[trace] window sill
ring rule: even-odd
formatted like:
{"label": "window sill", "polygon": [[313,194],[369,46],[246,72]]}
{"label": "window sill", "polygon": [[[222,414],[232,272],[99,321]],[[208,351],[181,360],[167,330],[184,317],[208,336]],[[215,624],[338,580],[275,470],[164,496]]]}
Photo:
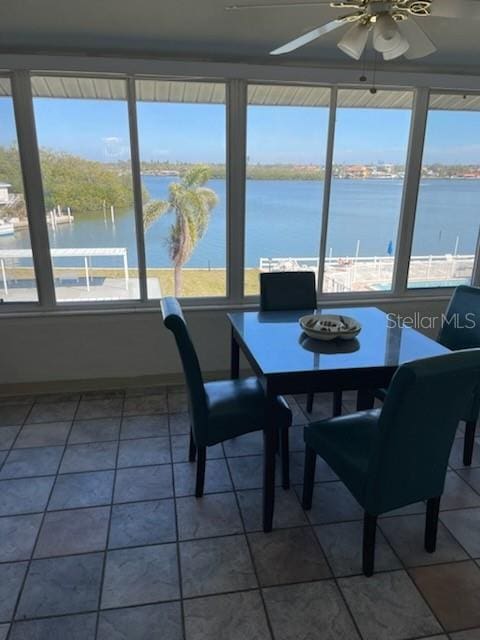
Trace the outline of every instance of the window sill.
{"label": "window sill", "polygon": [[[131,303],[107,304],[98,303],[81,305],[58,305],[54,307],[42,307],[37,304],[27,304],[5,303],[0,306],[0,318],[15,318],[90,315],[105,315],[159,312],[159,299],[145,302],[132,301]],[[371,293],[373,292],[324,295],[318,301],[319,306],[326,308],[334,307],[361,306],[380,306],[388,304],[409,304],[413,302],[427,302],[448,301],[454,289],[411,290],[398,295],[391,292]],[[233,310],[254,310],[258,308],[259,302],[259,296],[246,296],[242,301],[238,302],[226,299],[186,299],[180,300],[183,310],[189,313],[196,312],[227,312]]]}

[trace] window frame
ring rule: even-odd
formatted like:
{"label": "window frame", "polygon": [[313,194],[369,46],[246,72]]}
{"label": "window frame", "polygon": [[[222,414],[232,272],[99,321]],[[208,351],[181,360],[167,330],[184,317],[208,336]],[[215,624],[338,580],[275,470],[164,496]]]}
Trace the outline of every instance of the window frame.
{"label": "window frame", "polygon": [[[244,104],[245,114],[245,127],[243,141],[245,152],[242,162],[243,173],[242,177],[243,189],[243,207],[242,261],[242,301],[248,305],[257,305],[260,301],[260,295],[246,295],[244,291],[246,231],[246,182],[248,135],[248,85],[275,87],[273,86],[284,86],[318,87],[330,90],[329,111],[327,125],[327,141],[325,147],[325,171],[322,200],[322,204],[319,209],[320,221],[319,252],[319,262],[318,283],[323,282],[324,257],[326,250],[326,237],[328,226],[328,217],[331,185],[333,150],[335,131],[336,105],[338,87],[324,83],[290,82],[276,81],[246,81],[245,86],[245,100]],[[317,285],[317,299],[324,299],[321,287]],[[322,272],[322,280],[319,279]]]}
{"label": "window frame", "polygon": [[[95,60],[70,62],[67,58],[46,59],[45,68],[32,68],[32,58],[19,56],[21,61],[1,69],[0,76],[10,79],[27,210],[37,284],[38,302],[6,302],[1,305],[0,315],[20,314],[124,312],[156,309],[159,300],[148,300],[146,288],[146,264],[143,225],[135,82],[142,79],[193,82],[225,83],[226,93],[226,295],[221,297],[203,297],[181,298],[182,306],[192,309],[222,309],[257,306],[260,297],[244,295],[245,201],[247,92],[249,83],[274,85],[319,86],[331,89],[330,98],[324,192],[319,247],[319,283],[318,300],[321,305],[368,303],[378,304],[392,300],[447,299],[453,291],[452,287],[408,289],[407,283],[425,138],[430,93],[480,95],[480,89],[462,88],[462,78],[451,77],[451,85],[459,84],[454,90],[426,86],[425,75],[405,74],[400,83],[378,82],[379,89],[413,90],[414,99],[401,207],[392,287],[391,291],[372,291],[323,294],[322,289],[336,118],[336,97],[339,89],[365,89],[365,83],[344,80],[348,71],[325,70],[324,81],[313,80],[321,74],[308,69],[274,68],[251,68],[247,65],[234,65],[169,61],[163,65],[167,73],[157,71],[155,61],[99,62]],[[43,206],[43,189],[33,108],[31,77],[36,75],[86,77],[125,80],[129,127],[140,294],[140,300],[56,302],[48,239],[48,229]],[[480,233],[472,282],[480,287]],[[201,65],[208,71],[204,76],[195,72]],[[118,71],[121,65],[126,71]]]}
{"label": "window frame", "polygon": [[30,79],[30,74],[24,70],[9,75],[13,104],[22,177],[35,275],[36,279],[38,302],[4,302],[1,307],[7,312],[18,310],[43,309],[49,310],[56,307],[56,301],[48,234],[48,228],[45,213],[43,185],[40,168],[40,161],[36,133]]}
{"label": "window frame", "polygon": [[[366,90],[365,86],[351,85],[335,87],[335,99],[331,106],[331,118],[329,138],[331,134],[331,149],[327,151],[329,184],[324,187],[326,194],[328,191],[328,200],[324,203],[323,220],[325,227],[325,236],[322,240],[319,265],[323,265],[319,269],[317,298],[337,300],[340,296],[346,299],[384,299],[388,296],[397,296],[403,294],[403,290],[396,278],[399,270],[399,263],[403,261],[409,237],[409,221],[410,217],[409,199],[416,191],[414,178],[415,172],[410,176],[408,170],[415,155],[415,142],[419,137],[415,127],[416,118],[422,118],[422,107],[420,103],[417,111],[417,103],[421,90],[410,87],[403,87],[381,86],[379,90],[412,92],[412,102],[410,118],[410,124],[405,156],[405,175],[403,181],[398,223],[396,237],[397,250],[394,257],[391,285],[388,290],[375,292],[371,291],[340,292],[328,294],[323,292],[325,260],[326,255],[333,174],[333,163],[335,151],[335,141],[337,118],[337,109],[346,108],[338,105],[338,93],[342,90]],[[420,145],[423,150],[423,137]],[[327,181],[327,171],[325,179]]]}
{"label": "window frame", "polygon": [[[141,177],[141,161],[139,140],[136,92],[136,83],[143,80],[171,82],[189,82],[215,84],[222,84],[225,88],[225,123],[226,209],[225,258],[226,262],[225,271],[225,296],[208,296],[179,298],[183,307],[191,306],[195,307],[206,306],[210,308],[215,307],[224,302],[234,299],[240,302],[240,298],[235,294],[238,284],[238,278],[230,275],[237,272],[235,268],[230,267],[232,260],[235,264],[239,257],[233,249],[236,229],[232,221],[232,217],[238,218],[240,212],[236,206],[241,193],[237,194],[232,187],[234,180],[234,165],[241,167],[236,160],[241,150],[243,134],[238,135],[238,129],[241,124],[242,115],[241,102],[241,91],[244,84],[241,80],[229,82],[225,79],[218,78],[147,75],[135,74],[128,77],[128,84],[133,88],[128,91],[129,109],[135,114],[131,121],[130,139],[135,141],[136,149],[131,153],[132,171],[139,183],[139,198],[135,202],[135,214],[137,222],[137,237],[141,230],[142,236],[141,248],[137,241],[137,252],[142,254],[142,261],[144,265],[143,280],[139,268],[140,289],[145,289],[145,298],[140,299],[145,307],[158,307],[159,298],[148,298],[147,275],[147,263],[145,245],[145,231],[143,223],[143,211]],[[240,109],[238,103],[237,94],[240,98]],[[230,96],[230,91],[233,97],[231,101]]]}
{"label": "window frame", "polygon": [[[420,98],[424,103],[417,114],[419,131],[417,139],[422,141],[416,150],[414,146],[415,136],[412,137],[414,170],[415,174],[412,178],[414,189],[411,195],[412,199],[412,213],[407,220],[408,244],[408,255],[404,257],[401,265],[402,271],[400,284],[402,297],[419,297],[433,291],[440,296],[442,292],[451,297],[455,287],[409,287],[408,283],[417,213],[419,191],[421,183],[427,131],[431,97],[437,95],[451,95],[460,96],[464,95],[480,97],[480,91],[467,90],[463,91],[448,89],[427,88],[422,90],[417,89],[416,98],[420,94]],[[480,225],[479,227],[470,284],[474,286],[480,286]]]}

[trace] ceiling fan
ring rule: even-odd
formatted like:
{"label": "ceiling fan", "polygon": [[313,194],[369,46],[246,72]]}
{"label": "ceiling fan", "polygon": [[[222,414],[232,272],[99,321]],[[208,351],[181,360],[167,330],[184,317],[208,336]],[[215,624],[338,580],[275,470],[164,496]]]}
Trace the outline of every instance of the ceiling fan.
{"label": "ceiling fan", "polygon": [[436,47],[414,18],[424,19],[438,17],[443,18],[480,19],[480,0],[345,0],[341,1],[321,0],[312,0],[299,2],[280,2],[226,6],[227,10],[233,11],[261,9],[275,9],[301,7],[317,7],[328,4],[331,8],[353,10],[296,38],[270,52],[271,55],[279,55],[291,52],[343,26],[351,25],[336,45],[344,52],[356,60],[360,59],[367,43],[371,31],[373,35],[373,48],[381,54],[385,60],[392,60],[403,55],[409,59],[422,58],[436,51]]}

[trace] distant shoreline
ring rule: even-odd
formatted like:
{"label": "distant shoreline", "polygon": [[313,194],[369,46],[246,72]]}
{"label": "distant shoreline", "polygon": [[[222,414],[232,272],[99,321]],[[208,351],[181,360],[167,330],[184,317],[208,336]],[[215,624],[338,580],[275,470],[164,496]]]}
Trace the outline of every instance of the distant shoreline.
{"label": "distant shoreline", "polygon": [[[322,182],[325,180],[324,176],[313,176],[308,174],[300,176],[296,175],[288,176],[246,176],[246,181],[318,181]],[[380,181],[384,182],[395,181],[403,181],[405,177],[399,176],[386,176],[382,177],[378,176],[359,177],[341,176],[332,176],[333,179],[345,181]],[[448,176],[423,176],[420,181],[430,180],[434,181],[441,180],[446,180],[450,181],[454,180],[463,181],[479,181],[480,177]],[[180,174],[165,174],[159,173],[141,172],[142,177],[156,177],[165,178],[180,177]],[[210,179],[226,180],[226,175],[212,175]]]}
{"label": "distant shoreline", "polygon": [[[246,180],[291,181],[321,181],[325,179],[325,166],[318,164],[301,163],[281,164],[273,163],[269,164],[253,163],[248,158],[245,169]],[[352,163],[348,164],[334,163],[332,167],[332,175],[334,179],[349,180],[404,180],[406,169],[404,164],[378,162],[376,163]],[[431,163],[422,165],[421,180],[480,180],[480,164],[445,164]],[[195,164],[186,162],[161,162],[151,161],[141,163],[141,172],[143,176],[168,177],[175,179],[180,179]],[[210,179],[226,179],[227,172],[224,163],[204,163],[209,171]]]}

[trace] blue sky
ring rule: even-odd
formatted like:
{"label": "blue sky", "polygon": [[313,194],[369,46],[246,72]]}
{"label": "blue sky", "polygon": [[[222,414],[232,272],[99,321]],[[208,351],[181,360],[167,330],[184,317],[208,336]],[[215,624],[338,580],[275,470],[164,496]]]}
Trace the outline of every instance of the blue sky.
{"label": "blue sky", "polygon": [[[39,142],[41,146],[103,161],[129,158],[127,107],[124,102],[110,101],[37,99],[34,104]],[[144,160],[204,162],[225,162],[225,108],[220,105],[203,105],[138,103],[139,136],[141,156]],[[324,164],[328,110],[323,108],[250,107],[248,114],[248,155],[250,163]],[[334,161],[340,163],[404,162],[408,136],[410,113],[404,110],[338,109]],[[480,133],[477,141],[471,133],[480,131],[480,113],[432,112],[428,124],[425,163],[480,163]],[[3,98],[0,102],[0,144],[10,144],[15,138],[11,100]]]}

